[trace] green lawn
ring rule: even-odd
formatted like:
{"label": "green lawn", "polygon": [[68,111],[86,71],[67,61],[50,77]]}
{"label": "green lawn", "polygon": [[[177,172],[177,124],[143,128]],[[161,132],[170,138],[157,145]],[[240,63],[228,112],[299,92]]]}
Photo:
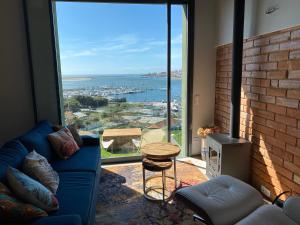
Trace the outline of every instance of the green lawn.
{"label": "green lawn", "polygon": [[180,130],[173,130],[172,133],[174,139],[175,139],[179,146],[183,145],[182,144],[182,131]]}
{"label": "green lawn", "polygon": [[[111,153],[111,150],[107,151],[102,148],[101,149],[101,157],[103,158],[107,158],[124,157],[137,156],[141,154],[138,152],[126,152],[118,150],[114,150],[114,153]],[[182,144],[182,131],[180,130],[173,130],[172,132],[172,136],[180,147]],[[165,134],[162,141],[165,143],[167,138]]]}
{"label": "green lawn", "polygon": [[138,152],[134,152],[122,153],[118,153],[116,150],[116,153],[112,153],[109,151],[107,151],[103,149],[101,149],[101,158],[108,158],[123,157],[136,156],[141,154]]}

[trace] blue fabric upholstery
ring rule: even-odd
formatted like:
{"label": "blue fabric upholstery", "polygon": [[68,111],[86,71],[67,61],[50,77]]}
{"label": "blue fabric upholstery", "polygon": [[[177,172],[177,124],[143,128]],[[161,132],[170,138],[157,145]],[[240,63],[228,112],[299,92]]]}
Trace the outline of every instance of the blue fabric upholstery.
{"label": "blue fabric upholstery", "polygon": [[51,216],[40,219],[35,221],[36,222],[31,223],[31,225],[82,225],[81,219],[79,215],[66,215],[62,216]]}
{"label": "blue fabric upholstery", "polygon": [[42,121],[34,128],[20,138],[21,142],[25,145],[28,150],[31,151],[35,150],[38,153],[45,157],[49,161],[50,161],[54,158],[55,154],[47,137],[50,133],[54,132],[52,128],[52,126],[50,122],[46,121]]}
{"label": "blue fabric upholstery", "polygon": [[0,150],[0,182],[4,182],[6,179],[6,172],[9,166],[20,169],[22,165],[24,159],[28,152],[24,145],[19,141],[17,140],[12,140],[4,145]]}
{"label": "blue fabric upholstery", "polygon": [[100,151],[99,146],[85,146],[81,147],[79,151],[78,151],[68,159],[67,160],[57,159],[53,161],[51,165],[52,165],[53,169],[59,172],[64,171],[91,171],[96,172],[98,168],[100,165]]}
{"label": "blue fabric upholstery", "polygon": [[57,196],[60,207],[58,211],[50,213],[48,217],[42,218],[32,222],[30,225],[93,225],[95,216],[97,194],[101,168],[100,167],[101,159],[99,145],[99,138],[87,137],[83,137],[84,144],[81,149],[67,160],[62,160],[58,158],[52,148],[50,143],[47,138],[48,134],[53,132],[52,126],[48,121],[43,121],[30,131],[18,139],[20,140],[14,140],[4,145],[0,150],[0,182],[6,177],[6,173],[8,166],[21,169],[23,161],[28,152],[34,150],[45,157],[50,163],[53,168],[58,172],[60,179],[60,183],[57,192]]}
{"label": "blue fabric upholstery", "polygon": [[57,193],[57,197],[59,201],[60,206],[59,210],[50,215],[61,215],[76,214],[80,215],[83,225],[91,224],[88,222],[91,218],[92,202],[95,194],[93,191],[95,183],[96,175],[94,172],[61,172],[59,174],[60,180],[60,184]]}
{"label": "blue fabric upholstery", "polygon": [[100,143],[99,135],[89,136],[91,135],[82,135],[81,138],[83,142],[83,143],[85,146],[90,145],[98,145],[99,147]]}

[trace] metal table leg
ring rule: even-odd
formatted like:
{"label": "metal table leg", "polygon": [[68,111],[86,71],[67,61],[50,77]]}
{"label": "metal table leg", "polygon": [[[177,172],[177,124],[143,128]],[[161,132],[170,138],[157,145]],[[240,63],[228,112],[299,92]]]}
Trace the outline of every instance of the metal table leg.
{"label": "metal table leg", "polygon": [[175,190],[177,189],[177,178],[176,165],[176,157],[174,157],[174,176]]}
{"label": "metal table leg", "polygon": [[165,190],[166,186],[165,188],[166,179],[165,174],[165,170],[163,170],[162,173],[162,193],[163,197],[162,195],[163,201],[164,203],[165,200]]}
{"label": "metal table leg", "polygon": [[145,170],[144,166],[142,166],[143,174],[143,191],[145,195],[146,189],[146,185],[145,182],[146,184],[145,177]]}

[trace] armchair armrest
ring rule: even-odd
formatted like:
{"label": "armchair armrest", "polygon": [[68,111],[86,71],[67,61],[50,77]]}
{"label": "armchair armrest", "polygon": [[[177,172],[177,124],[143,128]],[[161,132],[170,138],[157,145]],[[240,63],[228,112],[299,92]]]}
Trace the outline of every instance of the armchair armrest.
{"label": "armchair armrest", "polygon": [[82,225],[81,218],[79,215],[64,215],[60,216],[50,216],[39,219],[29,225]]}
{"label": "armchair armrest", "polygon": [[284,203],[283,208],[283,212],[291,219],[298,224],[300,224],[300,216],[299,212],[300,204],[300,197],[298,196],[290,196]]}
{"label": "armchair armrest", "polygon": [[95,136],[82,135],[81,137],[83,141],[83,145],[100,145],[99,137]]}

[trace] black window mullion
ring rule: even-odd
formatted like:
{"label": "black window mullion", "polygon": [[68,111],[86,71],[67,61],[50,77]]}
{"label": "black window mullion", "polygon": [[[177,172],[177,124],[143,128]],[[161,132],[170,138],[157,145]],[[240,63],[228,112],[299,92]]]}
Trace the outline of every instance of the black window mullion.
{"label": "black window mullion", "polygon": [[171,4],[170,0],[167,3],[167,139],[169,143],[171,140]]}

